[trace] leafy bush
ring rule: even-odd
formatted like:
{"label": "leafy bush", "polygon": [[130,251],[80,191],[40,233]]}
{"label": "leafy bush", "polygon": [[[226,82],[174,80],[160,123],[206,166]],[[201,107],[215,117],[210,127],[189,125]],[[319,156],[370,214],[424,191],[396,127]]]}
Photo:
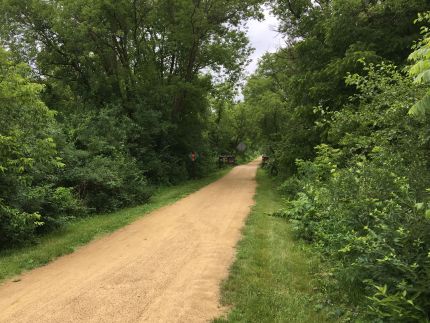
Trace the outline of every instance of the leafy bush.
{"label": "leafy bush", "polygon": [[134,203],[146,202],[150,195],[147,182],[142,172],[137,166],[135,161],[130,157],[118,154],[111,156],[107,156],[99,155],[93,156],[83,151],[75,160],[70,169],[66,169],[65,180],[68,185],[74,186],[77,193],[80,198],[90,210],[98,212],[114,210],[124,206],[128,206]]}
{"label": "leafy bush", "polygon": [[[422,84],[430,83],[430,28],[424,25],[421,29],[421,33],[423,37],[414,47],[415,51],[409,56],[409,60],[415,63],[410,68],[409,73],[414,79],[415,83]],[[430,91],[423,98],[412,106],[409,112],[412,115],[419,117],[429,113],[430,105]],[[430,11],[419,15],[415,22],[417,23],[430,22]]]}
{"label": "leafy bush", "polygon": [[55,187],[51,184],[46,184],[44,185],[40,185],[25,191],[19,192],[20,203],[27,212],[35,212],[40,213],[40,221],[44,224],[37,228],[37,233],[47,232],[60,227],[66,223],[70,219],[74,216],[85,214],[87,211],[83,204],[77,197],[72,188],[59,187]]}
{"label": "leafy bush", "polygon": [[0,237],[1,247],[9,247],[32,240],[37,230],[48,230],[57,226],[74,211],[79,210],[79,203],[70,189],[54,185],[55,173],[64,166],[58,155],[56,145],[53,138],[56,130],[54,112],[48,109],[40,99],[41,85],[31,81],[31,69],[25,64],[16,64],[10,59],[9,54],[0,48],[0,99],[2,103],[0,107],[0,223]]}
{"label": "leafy bush", "polygon": [[41,219],[40,214],[36,213],[30,214],[5,205],[0,200],[0,245],[4,248],[22,244],[32,240],[36,229],[44,223],[39,220]]}
{"label": "leafy bush", "polygon": [[129,118],[118,113],[115,105],[108,105],[97,113],[89,108],[79,106],[81,111],[80,115],[69,116],[65,111],[59,116],[67,120],[63,132],[58,135],[61,146],[61,153],[65,166],[57,175],[61,184],[68,187],[73,187],[76,194],[90,212],[96,212],[111,211],[122,207],[144,202],[149,198],[149,188],[144,171],[138,164],[137,160],[128,153],[126,147],[127,134],[128,128],[134,128]]}
{"label": "leafy bush", "polygon": [[278,191],[283,195],[284,195],[289,198],[294,198],[298,192],[299,193],[303,188],[302,185],[303,183],[301,179],[297,175],[293,175],[286,180],[278,187]]}
{"label": "leafy bush", "polygon": [[347,80],[348,84],[356,86],[360,93],[351,98],[351,104],[341,111],[333,113],[329,126],[329,135],[334,145],[323,144],[317,147],[314,161],[297,161],[298,175],[283,185],[287,186],[291,181],[294,185],[285,209],[276,214],[292,221],[297,236],[313,243],[332,264],[336,277],[347,289],[362,288],[367,298],[361,301],[367,305],[368,319],[398,322],[429,320],[430,309],[430,227],[428,187],[430,187],[428,156],[429,150],[429,130],[424,120],[420,122],[407,117],[408,111],[424,90],[416,86],[392,65],[382,64],[377,66],[366,66],[367,76],[350,75]]}

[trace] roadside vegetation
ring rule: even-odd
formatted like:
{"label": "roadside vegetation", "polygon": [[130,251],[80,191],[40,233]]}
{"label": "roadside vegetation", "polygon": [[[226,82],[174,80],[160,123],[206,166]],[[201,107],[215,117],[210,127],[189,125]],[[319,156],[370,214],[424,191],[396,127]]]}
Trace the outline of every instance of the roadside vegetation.
{"label": "roadside vegetation", "polygon": [[225,318],[219,318],[214,321],[218,323],[227,322],[331,322],[326,311],[320,311],[317,276],[314,275],[320,272],[320,264],[318,256],[312,252],[306,244],[295,240],[291,224],[269,214],[282,207],[282,199],[277,190],[278,183],[269,176],[266,171],[259,169],[257,176],[257,191],[255,197],[255,204],[246,222],[243,232],[243,236],[237,248],[236,259],[230,270],[229,278],[222,284],[222,304],[229,310]]}
{"label": "roadside vegetation", "polygon": [[47,233],[59,231],[76,217],[85,217],[145,203],[150,199],[153,186],[178,184],[188,179],[204,177],[216,168],[218,154],[237,154],[237,145],[245,140],[246,125],[239,111],[232,108],[232,102],[250,50],[246,36],[240,25],[244,20],[261,16],[259,0],[216,1],[211,5],[185,0],[176,1],[82,0],[22,1],[0,0],[0,250],[31,244]]}
{"label": "roadside vegetation", "polygon": [[321,281],[329,309],[333,303],[338,304],[342,319],[365,322],[428,322],[430,318],[430,180],[429,99],[430,65],[429,2],[417,0],[363,1],[334,1],[325,2],[297,1],[279,1],[274,3],[274,11],[281,21],[281,29],[291,41],[287,46],[261,60],[258,71],[249,79],[245,87],[244,111],[251,111],[261,146],[270,159],[267,169],[281,181],[280,191],[286,202],[274,215],[289,222],[296,238],[307,243],[322,259],[326,280]]}
{"label": "roadside vegetation", "polygon": [[[202,178],[215,170],[218,155],[232,155],[245,144],[248,150],[236,160],[243,162],[255,150],[269,156],[268,171],[280,184],[279,192],[286,203],[270,202],[261,190],[262,203],[275,217],[260,217],[253,213],[230,280],[225,285],[225,302],[236,304],[228,319],[251,320],[251,312],[263,321],[269,317],[278,320],[293,307],[281,286],[290,283],[304,300],[308,294],[307,283],[302,289],[291,275],[295,270],[285,255],[287,251],[301,264],[304,273],[318,271],[314,265],[300,262],[308,252],[319,254],[322,268],[318,287],[328,302],[316,301],[321,309],[316,315],[330,314],[330,319],[371,322],[428,322],[430,318],[430,70],[430,2],[426,0],[204,0],[135,0],[36,0],[28,1],[0,0],[0,252],[7,260],[5,276],[44,262],[70,250],[97,234],[125,224],[151,205],[111,214],[112,223],[102,214],[150,202],[154,187],[182,183],[191,178]],[[243,71],[251,51],[243,26],[248,19],[261,19],[265,4],[279,20],[278,30],[286,43],[274,53],[268,53],[260,60],[257,71],[245,79]],[[63,234],[65,239],[57,253],[53,244],[43,257],[13,258],[14,250],[34,250]],[[254,247],[271,256],[277,271],[269,272],[263,254],[252,254]],[[269,291],[267,280],[278,295],[254,294],[255,290]],[[297,304],[297,316],[311,321],[313,313],[300,314],[302,304]],[[67,230],[83,231],[83,236],[71,234],[69,244]],[[332,316],[331,304],[336,304],[341,309]],[[238,100],[238,88],[243,85],[243,99]],[[271,241],[276,236],[285,236],[274,246]],[[254,306],[258,295],[264,307]],[[255,282],[246,270],[256,271]],[[270,180],[259,174],[262,185]],[[292,233],[298,241],[289,245]],[[84,229],[94,220],[93,229]]]}
{"label": "roadside vegetation", "polygon": [[0,252],[0,282],[5,279],[45,264],[60,256],[70,253],[92,240],[100,237],[116,230],[134,221],[148,213],[156,209],[174,202],[207,185],[221,177],[231,170],[229,168],[224,168],[202,179],[194,180],[190,180],[178,185],[167,187],[161,187],[155,190],[149,201],[145,204],[136,207],[128,208],[115,212],[75,218],[62,228],[42,236],[38,239],[36,244],[25,247],[5,250]]}

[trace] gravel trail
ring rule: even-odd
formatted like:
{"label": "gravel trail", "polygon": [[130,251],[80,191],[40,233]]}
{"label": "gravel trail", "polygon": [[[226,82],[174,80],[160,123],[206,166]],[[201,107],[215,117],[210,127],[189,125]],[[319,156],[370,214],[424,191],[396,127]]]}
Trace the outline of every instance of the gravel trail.
{"label": "gravel trail", "polygon": [[234,258],[236,245],[240,237],[240,231],[252,205],[256,186],[255,175],[260,161],[254,161],[249,164],[236,167],[227,175],[215,182],[171,205],[162,208],[107,236],[92,242],[69,255],[62,257],[47,265],[21,275],[19,282],[7,281],[0,286],[0,322],[154,322],[206,322],[223,313],[224,309],[219,305],[220,282],[228,276],[228,269]]}

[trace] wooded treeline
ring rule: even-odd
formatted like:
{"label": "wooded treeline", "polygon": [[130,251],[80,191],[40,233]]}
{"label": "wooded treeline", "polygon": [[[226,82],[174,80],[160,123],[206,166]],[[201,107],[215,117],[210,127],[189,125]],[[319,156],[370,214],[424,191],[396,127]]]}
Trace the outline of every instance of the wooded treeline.
{"label": "wooded treeline", "polygon": [[[258,71],[248,80],[244,91],[245,99],[241,106],[256,129],[260,130],[254,140],[259,142],[270,159],[268,170],[286,180],[280,189],[288,201],[286,207],[275,214],[291,221],[297,236],[311,243],[326,261],[326,272],[319,274],[324,301],[321,307],[332,307],[332,314],[341,320],[408,322],[428,322],[430,313],[430,178],[429,167],[430,141],[428,84],[430,80],[429,19],[430,2],[423,0],[388,0],[382,1],[336,0],[324,1],[293,0],[289,1],[273,1],[273,10],[281,21],[280,32],[286,37],[286,46],[273,54],[267,54],[260,62]],[[339,303],[347,304],[343,309]]]}
{"label": "wooded treeline", "polygon": [[[73,217],[88,213],[107,211],[147,201],[152,185],[177,183],[192,176],[202,176],[216,166],[214,155],[233,149],[239,139],[231,137],[221,140],[212,132],[217,130],[217,118],[212,107],[226,95],[234,96],[234,90],[250,51],[247,38],[239,26],[245,19],[260,16],[260,1],[202,0],[161,0],[157,1],[139,0],[30,0],[1,0],[0,5],[1,68],[0,73],[0,247],[5,248],[32,240],[34,234],[50,231]],[[192,166],[189,156],[193,150],[200,156]]]}
{"label": "wooded treeline", "polygon": [[[287,200],[286,208],[274,214],[290,220],[298,236],[315,246],[328,266],[321,276],[321,291],[327,300],[321,307],[336,305],[332,315],[346,321],[427,322],[430,318],[430,175],[429,171],[430,135],[429,121],[430,97],[430,3],[425,0],[174,0],[0,0],[0,250],[33,241],[35,236],[59,227],[74,217],[146,202],[154,185],[176,183],[193,175],[202,176],[215,166],[214,155],[233,151],[241,141],[270,156],[268,170],[285,181],[280,190]],[[248,78],[243,91],[244,100],[237,103],[237,84],[241,80],[250,49],[241,24],[248,18],[262,17],[262,3],[268,4],[281,23],[279,30],[287,43],[276,52],[263,57],[256,72]],[[200,156],[193,167],[188,155],[193,151]]]}

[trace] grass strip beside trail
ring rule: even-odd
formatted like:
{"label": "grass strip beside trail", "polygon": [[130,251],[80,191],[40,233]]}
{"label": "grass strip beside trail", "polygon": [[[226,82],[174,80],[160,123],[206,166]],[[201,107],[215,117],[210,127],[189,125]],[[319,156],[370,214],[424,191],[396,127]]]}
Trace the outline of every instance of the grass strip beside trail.
{"label": "grass strip beside trail", "polygon": [[196,180],[191,180],[175,186],[157,188],[149,202],[140,206],[125,209],[111,213],[95,215],[75,219],[69,223],[62,229],[53,232],[41,237],[37,244],[26,247],[8,250],[0,252],[0,282],[5,279],[23,272],[43,265],[63,255],[71,253],[77,248],[97,238],[112,232],[130,223],[148,213],[163,206],[170,204],[192,193],[218,179],[230,171],[229,167],[216,172],[205,178]]}
{"label": "grass strip beside trail", "polygon": [[217,323],[234,322],[301,322],[330,322],[323,313],[316,310],[316,301],[313,296],[315,292],[312,272],[318,267],[319,261],[306,246],[294,239],[290,224],[283,219],[270,216],[268,214],[281,208],[281,199],[275,188],[275,184],[265,171],[260,169],[257,174],[258,187],[255,198],[256,202],[244,228],[243,237],[238,246],[236,259],[230,270],[230,277],[222,284],[222,295],[221,302],[232,309],[226,316],[213,320]]}

